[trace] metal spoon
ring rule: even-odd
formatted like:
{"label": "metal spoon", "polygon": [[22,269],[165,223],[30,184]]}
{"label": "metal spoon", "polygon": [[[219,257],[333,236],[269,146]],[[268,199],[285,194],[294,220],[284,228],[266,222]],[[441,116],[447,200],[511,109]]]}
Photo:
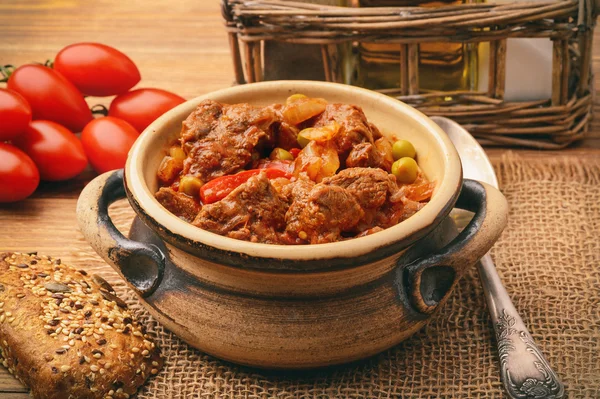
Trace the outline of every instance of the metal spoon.
{"label": "metal spoon", "polygon": [[[501,379],[509,396],[516,399],[558,399],[564,397],[564,387],[535,343],[513,304],[501,281],[489,252],[481,260],[478,264],[478,269],[496,335],[500,362]],[[462,161],[464,177],[485,182],[498,188],[498,182],[492,165],[483,149],[467,131],[454,121],[443,117],[431,117],[435,122],[446,132],[456,148]]]}

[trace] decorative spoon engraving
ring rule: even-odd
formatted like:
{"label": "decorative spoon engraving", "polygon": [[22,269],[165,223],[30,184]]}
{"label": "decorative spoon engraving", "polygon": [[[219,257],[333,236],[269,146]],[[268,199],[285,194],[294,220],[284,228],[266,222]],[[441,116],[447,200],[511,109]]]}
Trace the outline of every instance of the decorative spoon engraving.
{"label": "decorative spoon engraving", "polygon": [[[516,330],[517,320],[504,309],[495,327],[501,364],[502,379],[506,382],[506,387],[510,395],[517,398],[558,398],[563,396],[563,391],[562,386],[556,375],[550,367],[543,355],[534,343],[527,330]],[[534,355],[537,360],[533,363],[542,376],[541,380],[532,377],[527,378],[521,383],[515,382],[511,374],[508,364],[510,357],[510,353],[517,350],[513,342],[514,335],[516,336],[524,343],[526,350]]]}
{"label": "decorative spoon engraving", "polygon": [[[511,398],[518,399],[559,399],[564,397],[564,387],[535,343],[513,304],[499,277],[492,259],[488,252],[477,266],[496,335],[500,362],[500,374],[506,391]],[[456,148],[463,164],[464,177],[482,181],[497,187],[498,183],[492,166],[484,151],[474,138],[458,124],[446,118],[440,117],[431,117],[449,136]]]}

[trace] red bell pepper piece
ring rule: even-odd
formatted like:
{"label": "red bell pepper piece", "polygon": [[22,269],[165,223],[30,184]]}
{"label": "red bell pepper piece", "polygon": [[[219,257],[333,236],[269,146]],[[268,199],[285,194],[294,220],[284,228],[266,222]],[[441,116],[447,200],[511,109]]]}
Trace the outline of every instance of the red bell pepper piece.
{"label": "red bell pepper piece", "polygon": [[255,176],[262,172],[266,173],[267,178],[271,179],[280,177],[291,178],[292,176],[289,172],[274,168],[269,168],[265,169],[254,169],[240,172],[236,174],[223,176],[212,180],[202,186],[200,190],[200,198],[204,204],[208,204],[216,202],[224,198],[236,188],[247,181],[250,177]]}
{"label": "red bell pepper piece", "polygon": [[299,148],[291,148],[289,151],[292,155],[294,158],[294,159],[298,157],[298,155],[301,151],[301,149]]}
{"label": "red bell pepper piece", "polygon": [[293,172],[293,165],[292,161],[282,160],[272,160],[264,159],[260,161],[256,167],[256,169],[277,169],[290,174]]}

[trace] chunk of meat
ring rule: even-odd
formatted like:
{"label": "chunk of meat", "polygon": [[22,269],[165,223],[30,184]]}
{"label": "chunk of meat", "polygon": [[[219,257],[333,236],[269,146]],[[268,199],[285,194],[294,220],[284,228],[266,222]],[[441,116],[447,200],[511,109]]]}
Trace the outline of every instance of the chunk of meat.
{"label": "chunk of meat", "polygon": [[422,208],[426,204],[406,199],[408,198],[402,198],[402,200],[398,202],[386,202],[382,207],[375,210],[366,215],[361,225],[361,230],[373,227],[378,226],[384,229],[391,227],[409,218]]}
{"label": "chunk of meat", "polygon": [[366,142],[357,145],[353,147],[346,159],[346,168],[353,168],[360,167],[364,168],[373,167],[371,168],[379,167],[383,162],[383,158],[377,149],[373,144]]}
{"label": "chunk of meat", "polygon": [[191,114],[182,122],[181,140],[181,144],[185,144],[189,142],[193,143],[205,137],[216,127],[223,112],[224,105],[215,101],[210,100],[206,100],[201,102]]}
{"label": "chunk of meat", "polygon": [[299,148],[297,137],[299,132],[298,128],[285,122],[283,122],[277,126],[277,132],[275,136],[276,137],[275,146],[287,150],[294,148]]}
{"label": "chunk of meat", "polygon": [[269,107],[275,114],[280,122],[274,125],[275,137],[275,141],[274,146],[288,150],[299,147],[297,140],[297,136],[299,132],[299,128],[285,121],[282,113],[284,106],[283,104],[274,104]]}
{"label": "chunk of meat", "polygon": [[377,209],[370,213],[366,214],[364,220],[367,227],[378,226],[385,228],[391,227],[407,219],[423,208],[431,197],[436,184],[428,181],[420,172],[416,181],[411,184],[401,185],[390,194],[388,200],[382,207]]}
{"label": "chunk of meat", "polygon": [[232,173],[248,164],[252,159],[252,153],[272,146],[274,139],[273,128],[278,120],[276,113],[270,108],[255,107],[248,104],[225,105],[209,100],[204,100],[184,122],[181,135],[182,145],[188,156],[184,162],[183,175],[192,175],[205,182],[224,175]]}
{"label": "chunk of meat", "polygon": [[168,187],[161,187],[154,197],[169,211],[185,221],[189,222],[193,221],[202,207],[192,198],[183,193],[178,192]]}
{"label": "chunk of meat", "polygon": [[360,167],[367,168],[380,168],[388,172],[389,172],[394,161],[392,153],[392,144],[385,138],[379,138],[373,144],[368,142],[361,143],[353,147],[353,148],[347,156],[345,166],[348,168]]}
{"label": "chunk of meat", "polygon": [[353,195],[363,209],[372,209],[381,207],[398,189],[394,176],[389,174],[383,170],[378,168],[348,168],[341,171],[332,177],[324,179],[322,183],[326,185],[333,185],[345,188],[349,193]]}
{"label": "chunk of meat", "polygon": [[295,198],[286,215],[287,228],[285,233],[290,237],[299,239],[298,243],[307,242],[314,244],[339,241],[343,232],[351,231],[361,219],[364,213],[357,201],[348,191],[341,187],[321,184],[316,184],[305,197],[299,196]]}
{"label": "chunk of meat", "polygon": [[298,179],[288,185],[282,186],[281,193],[288,203],[292,203],[296,199],[303,201],[307,199],[310,192],[315,185],[316,184],[305,175],[307,174],[301,174]]}
{"label": "chunk of meat", "polygon": [[285,197],[283,194],[283,191],[285,187],[291,184],[291,181],[287,178],[283,177],[279,177],[279,178],[270,179],[271,183],[278,193]]}
{"label": "chunk of meat", "polygon": [[[334,121],[340,125],[340,129],[334,139],[339,154],[347,155],[354,146],[364,142],[373,143],[374,139],[372,128],[361,108],[355,105],[339,104],[328,104],[324,112],[314,119],[313,127],[320,127],[329,125]],[[378,130],[376,135],[380,136]]]}
{"label": "chunk of meat", "polygon": [[369,122],[368,125],[370,127],[373,137],[374,140],[379,140],[377,139],[383,138],[383,136],[377,127],[373,123]]}
{"label": "chunk of meat", "polygon": [[288,205],[284,199],[271,184],[265,173],[250,178],[246,183],[242,184],[221,200],[203,207],[192,224],[208,231],[233,238],[254,242],[271,243],[280,243],[280,236],[285,229],[285,216]]}
{"label": "chunk of meat", "polygon": [[411,216],[422,208],[423,204],[406,197],[404,192],[399,189],[394,176],[378,168],[350,168],[341,171],[333,177],[324,180],[322,184],[339,186],[344,188],[355,197],[365,213],[355,228],[355,232],[359,233],[379,227],[386,228],[393,226]]}

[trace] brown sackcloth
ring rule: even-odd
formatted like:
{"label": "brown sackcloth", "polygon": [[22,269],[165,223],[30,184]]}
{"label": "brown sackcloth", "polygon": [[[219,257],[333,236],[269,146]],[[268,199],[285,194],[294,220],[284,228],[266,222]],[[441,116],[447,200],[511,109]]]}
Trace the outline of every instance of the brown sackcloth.
{"label": "brown sackcloth", "polygon": [[[565,157],[558,159],[526,160],[510,154],[495,164],[501,187],[511,207],[509,224],[492,253],[504,283],[532,335],[566,386],[568,398],[600,398],[600,159]],[[473,267],[437,319],[419,333],[393,349],[360,363],[307,374],[269,373],[228,364],[192,349],[152,320],[122,283],[117,285],[149,326],[166,357],[165,369],[142,389],[139,398],[241,398],[256,399],[277,398],[501,398],[505,397],[499,380],[498,359],[494,336],[477,273]],[[119,205],[114,215],[123,229],[130,223],[132,212],[124,205]]]}

